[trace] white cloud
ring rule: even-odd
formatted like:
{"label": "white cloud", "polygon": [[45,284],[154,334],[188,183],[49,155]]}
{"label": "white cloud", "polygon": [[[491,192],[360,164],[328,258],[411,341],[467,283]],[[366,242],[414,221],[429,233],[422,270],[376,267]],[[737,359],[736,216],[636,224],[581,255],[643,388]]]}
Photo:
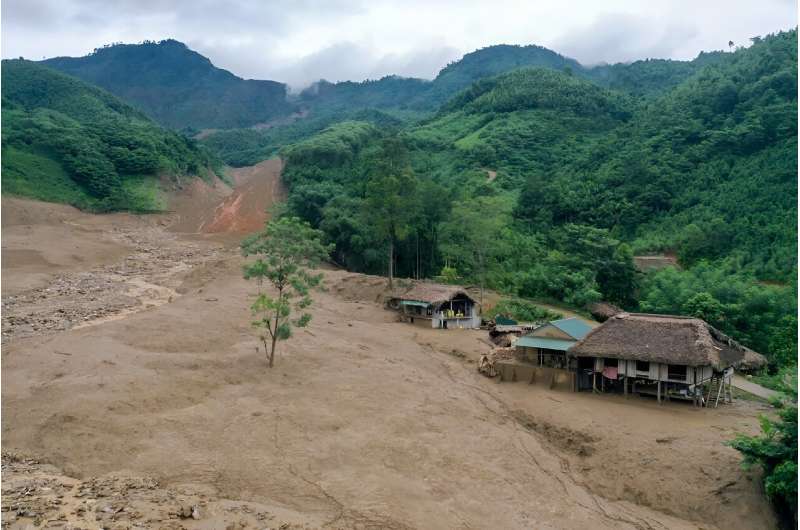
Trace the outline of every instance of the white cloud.
{"label": "white cloud", "polygon": [[475,49],[497,43],[542,45],[586,63],[626,61],[648,57],[690,59],[702,50],[725,49],[729,40],[745,45],[751,37],[797,26],[797,5],[791,0],[723,0],[648,2],[633,0],[579,0],[552,2],[426,0],[272,0],[268,2],[195,0],[114,0],[3,0],[2,5],[2,56],[37,59],[59,55],[82,55],[108,42],[136,42],[146,39],[176,38],[241,77],[280,80],[296,86],[321,78],[333,80],[376,78],[389,74],[431,78],[445,63]]}

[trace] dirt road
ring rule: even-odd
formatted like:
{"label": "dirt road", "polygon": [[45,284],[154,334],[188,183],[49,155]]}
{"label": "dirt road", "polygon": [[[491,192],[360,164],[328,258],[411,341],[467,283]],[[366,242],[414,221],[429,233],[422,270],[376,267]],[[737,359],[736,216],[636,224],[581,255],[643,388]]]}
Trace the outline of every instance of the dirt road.
{"label": "dirt road", "polygon": [[773,390],[766,388],[739,375],[735,374],[732,381],[733,386],[749,393],[767,400],[779,397],[779,393]]}
{"label": "dirt road", "polygon": [[[68,283],[78,278],[117,286],[91,292],[101,307],[120,293],[139,304],[127,310],[69,323],[59,330],[5,322],[7,311],[20,315],[83,306],[80,288],[60,294],[53,281],[31,291],[22,275],[12,276],[13,306],[5,311],[2,369],[3,450],[35,456],[52,467],[11,456],[4,460],[4,508],[22,526],[36,518],[78,520],[91,527],[117,521],[175,528],[218,528],[241,522],[241,528],[268,526],[348,528],[555,528],[718,529],[772,528],[776,524],[761,493],[758,478],[740,470],[738,453],[721,443],[737,432],[756,432],[761,405],[745,402],[714,410],[698,410],[679,404],[656,405],[645,399],[622,400],[561,392],[524,384],[499,384],[476,373],[474,359],[488,347],[482,332],[428,330],[400,323],[377,302],[384,280],[340,271],[325,271],[327,290],[316,294],[312,325],[281,345],[275,368],[270,371],[249,325],[248,305],[255,288],[240,277],[242,260],[234,248],[212,235],[177,234],[162,224],[175,218],[156,216],[142,218],[98,217],[76,213],[75,231],[89,222],[108,227],[107,253],[99,251],[72,273],[54,265],[43,273]],[[147,306],[148,296],[130,289],[132,277],[172,293]],[[62,505],[47,502],[54,488],[63,488]],[[32,251],[59,243],[33,239],[28,244]],[[76,494],[85,489],[90,502],[79,510]],[[47,213],[42,210],[34,221],[47,225]],[[192,518],[192,506],[200,506],[198,518]]]}

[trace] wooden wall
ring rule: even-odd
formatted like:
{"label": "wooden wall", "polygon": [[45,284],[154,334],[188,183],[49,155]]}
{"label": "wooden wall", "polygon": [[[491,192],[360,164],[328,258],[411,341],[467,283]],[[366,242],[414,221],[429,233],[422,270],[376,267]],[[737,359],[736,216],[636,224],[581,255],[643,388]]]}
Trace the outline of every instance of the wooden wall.
{"label": "wooden wall", "polygon": [[[632,378],[638,377],[655,381],[674,382],[692,384],[701,382],[710,378],[713,372],[712,366],[691,367],[687,366],[687,376],[685,380],[677,379],[670,379],[668,376],[668,364],[650,362],[648,372],[640,372],[636,370],[636,361],[619,359],[617,362],[618,373],[625,376]],[[603,358],[595,358],[595,372],[602,372],[605,364]]]}

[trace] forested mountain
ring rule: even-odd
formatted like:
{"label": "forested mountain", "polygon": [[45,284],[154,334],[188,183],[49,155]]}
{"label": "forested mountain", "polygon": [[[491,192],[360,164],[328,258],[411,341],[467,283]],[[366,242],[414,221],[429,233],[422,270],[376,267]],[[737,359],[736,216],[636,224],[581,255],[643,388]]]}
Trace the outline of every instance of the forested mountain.
{"label": "forested mountain", "polygon": [[592,81],[597,85],[617,90],[636,97],[661,95],[694,74],[701,67],[723,60],[726,54],[720,52],[702,53],[693,61],[681,61],[654,59],[624,64],[604,65],[587,68],[575,61],[540,46],[495,45],[475,51],[448,65],[432,81],[394,76],[360,82],[317,82],[301,92],[295,103],[305,110],[306,118],[279,129],[218,131],[203,141],[219,153],[227,163],[236,166],[252,164],[272,154],[287,141],[297,141],[337,121],[366,119],[383,126],[389,121],[411,123],[431,116],[454,95],[472,84],[496,75],[527,67],[541,67]]}
{"label": "forested mountain", "polygon": [[430,87],[430,82],[422,79],[393,76],[387,76],[377,80],[368,80],[361,82],[346,81],[337,83],[331,83],[323,80],[315,83],[301,92],[300,101],[304,106],[313,109],[316,113],[343,112],[366,108],[384,109],[388,108],[406,110],[412,107],[416,110],[430,110],[430,105],[419,101],[428,91]]}
{"label": "forested mountain", "polygon": [[635,61],[630,63],[618,63],[610,65],[601,65],[577,71],[583,76],[605,87],[626,92],[636,96],[658,95],[666,92],[690,77],[705,66],[725,60],[726,54],[722,52],[701,52],[693,61],[683,61],[660,59],[651,59]]}
{"label": "forested mountain", "polygon": [[246,127],[290,114],[295,108],[286,100],[286,85],[274,81],[244,80],[225,70],[215,67],[208,59],[175,40],[137,44],[120,44],[103,47],[84,57],[59,57],[42,61],[46,65],[100,86],[129,102],[163,125],[178,129],[189,127],[196,129]]}
{"label": "forested mountain", "polygon": [[[792,332],[796,330],[797,122],[797,31],[770,36],[734,53],[703,55],[690,68],[678,61],[647,61],[630,65],[625,78],[610,76],[599,82],[572,69],[524,68],[477,81],[445,103],[433,117],[389,134],[366,122],[340,123],[284,149],[290,210],[322,229],[336,245],[335,259],[351,269],[381,273],[391,253],[399,275],[459,278],[523,296],[552,299],[580,307],[603,298],[630,309],[699,315],[771,358],[776,366],[797,357]],[[643,275],[633,270],[633,252],[664,252],[677,254],[681,267]]]}
{"label": "forested mountain", "polygon": [[272,81],[245,80],[214,66],[208,59],[175,40],[135,44],[117,44],[103,47],[84,57],[60,57],[44,60],[44,64],[104,88],[132,104],[163,125],[178,129],[226,129],[245,128],[287,116],[299,109],[310,111],[309,116],[323,119],[344,113],[350,114],[367,109],[377,109],[393,113],[405,119],[418,118],[434,111],[456,93],[476,81],[523,67],[542,67],[566,72],[595,81],[600,85],[637,95],[657,94],[673,87],[691,75],[700,67],[723,57],[721,53],[703,54],[693,61],[646,60],[627,64],[604,65],[587,68],[575,61],[541,46],[496,45],[477,50],[448,65],[432,80],[387,76],[378,80],[332,83],[322,80],[303,90],[298,97],[287,97],[286,85]]}
{"label": "forested mountain", "polygon": [[662,60],[658,59],[588,67],[541,46],[495,45],[472,52],[443,68],[433,81],[392,76],[373,81],[329,83],[321,80],[302,92],[300,101],[315,112],[344,111],[362,108],[394,109],[406,111],[429,112],[437,109],[454,95],[479,80],[526,67],[540,67],[568,73],[594,81],[599,85],[640,96],[663,93],[689,77],[700,68],[723,58],[722,52],[700,54],[694,61]]}
{"label": "forested mountain", "polygon": [[153,210],[163,206],[159,199],[156,175],[205,175],[215,160],[206,150],[184,136],[163,129],[139,111],[103,90],[34,62],[19,60],[7,60],[2,63],[2,192],[58,202],[67,202],[83,208],[98,210],[124,209]]}
{"label": "forested mountain", "polygon": [[584,69],[577,61],[562,56],[544,47],[532,45],[525,46],[511,45],[494,45],[474,51],[465,55],[459,60],[449,64],[441,70],[432,83],[430,93],[426,95],[430,105],[435,106],[443,103],[453,95],[479,79],[490,77],[523,67],[543,67],[562,71],[569,70],[578,71]]}

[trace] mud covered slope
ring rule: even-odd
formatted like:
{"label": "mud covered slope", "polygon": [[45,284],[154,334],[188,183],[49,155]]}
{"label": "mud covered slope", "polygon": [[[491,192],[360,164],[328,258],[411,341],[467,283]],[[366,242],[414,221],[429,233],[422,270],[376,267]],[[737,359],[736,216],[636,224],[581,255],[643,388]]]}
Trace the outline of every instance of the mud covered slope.
{"label": "mud covered slope", "polygon": [[174,197],[171,204],[172,211],[179,217],[171,226],[171,230],[179,232],[222,233],[244,234],[253,232],[262,228],[269,217],[269,211],[274,203],[284,199],[286,194],[281,179],[282,161],[276,157],[247,167],[229,169],[229,173],[234,182],[234,189],[226,189],[221,185],[211,188],[201,182],[195,181],[185,192]]}
{"label": "mud covered slope", "polygon": [[[311,526],[405,528],[501,527],[506,528],[770,528],[774,523],[756,485],[739,470],[737,453],[721,444],[735,430],[757,430],[757,410],[748,407],[702,412],[674,404],[660,409],[637,402],[621,403],[522,385],[498,385],[479,376],[469,361],[487,347],[478,331],[443,333],[400,324],[376,302],[380,279],[336,271],[326,272],[328,291],[317,294],[312,326],[281,346],[275,370],[269,371],[249,325],[248,299],[254,288],[241,278],[241,258],[232,253],[206,256],[181,273],[155,279],[171,282],[177,295],[170,301],[91,326],[12,337],[3,348],[3,449],[37,455],[81,480],[127,471],[159,481],[159,487],[174,491],[202,491],[209,499],[237,499],[300,514]],[[199,241],[197,235],[169,235],[153,247],[157,253]],[[133,254],[128,257],[158,266],[162,261]],[[214,516],[204,509],[200,521]],[[49,300],[55,311],[60,300]]]}
{"label": "mud covered slope", "polygon": [[[236,174],[236,188],[207,190],[206,202],[189,200],[169,215],[89,215],[56,205],[21,201],[4,210],[4,235],[20,248],[47,257],[33,284],[20,266],[2,285],[15,294],[3,297],[2,430],[4,451],[32,456],[56,468],[14,457],[4,460],[4,506],[23,524],[38,520],[132,524],[143,521],[178,528],[216,528],[233,522],[268,526],[284,522],[311,528],[491,528],[728,529],[775,528],[775,523],[756,476],[741,471],[739,453],[722,444],[737,432],[757,432],[759,407],[747,402],[715,410],[561,392],[526,384],[498,384],[476,373],[474,360],[488,348],[485,333],[474,329],[445,332],[402,324],[380,303],[385,279],[335,270],[324,271],[326,290],[316,293],[311,326],[280,346],[274,370],[266,369],[263,349],[251,328],[249,306],[256,287],[242,279],[241,232],[200,233],[217,220],[223,229],[238,230],[253,220],[246,204],[265,210],[271,197],[280,196],[277,160]],[[63,270],[58,257],[88,237],[97,238],[82,264]],[[189,219],[192,205],[203,215]]]}

